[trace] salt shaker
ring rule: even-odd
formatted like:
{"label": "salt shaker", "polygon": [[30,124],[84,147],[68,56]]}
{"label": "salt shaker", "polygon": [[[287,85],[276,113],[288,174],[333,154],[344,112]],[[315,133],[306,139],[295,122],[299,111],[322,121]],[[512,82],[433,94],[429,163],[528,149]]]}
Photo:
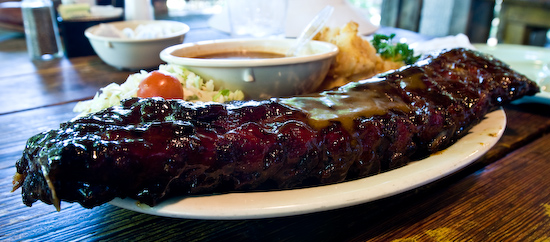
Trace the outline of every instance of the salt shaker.
{"label": "salt shaker", "polygon": [[21,4],[23,18],[28,52],[32,59],[41,60],[49,60],[63,56],[62,46],[60,40],[58,27],[54,17],[55,15],[52,0],[23,0]]}
{"label": "salt shaker", "polygon": [[153,20],[154,18],[154,11],[151,0],[125,0],[124,7],[125,16],[125,20]]}

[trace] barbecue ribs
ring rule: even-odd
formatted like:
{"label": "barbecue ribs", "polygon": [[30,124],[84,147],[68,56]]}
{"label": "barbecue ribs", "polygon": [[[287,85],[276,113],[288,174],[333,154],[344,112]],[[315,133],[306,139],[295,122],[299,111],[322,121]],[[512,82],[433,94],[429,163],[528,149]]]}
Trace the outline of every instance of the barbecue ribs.
{"label": "barbecue ribs", "polygon": [[453,49],[426,57],[415,64],[365,80],[348,84],[338,89],[312,95],[226,103],[192,103],[180,100],[146,99],[130,99],[117,106],[61,124],[60,128],[41,133],[29,139],[21,159],[16,162],[17,172],[14,178],[14,189],[22,188],[23,202],[30,207],[37,200],[59,207],[60,201],[77,202],[88,209],[119,197],[129,197],[152,206],[166,198],[180,195],[255,190],[286,189],[335,183],[364,177],[400,167],[413,160],[425,157],[452,144],[482,119],[486,113],[503,104],[526,95],[532,95],[539,91],[537,85],[498,60],[470,50]]}

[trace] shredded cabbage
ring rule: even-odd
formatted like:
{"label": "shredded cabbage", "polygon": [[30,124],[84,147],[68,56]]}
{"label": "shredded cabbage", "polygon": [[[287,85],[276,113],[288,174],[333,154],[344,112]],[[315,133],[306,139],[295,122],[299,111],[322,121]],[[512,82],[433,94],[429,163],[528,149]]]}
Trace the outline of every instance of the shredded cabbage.
{"label": "shredded cabbage", "polygon": [[[216,90],[214,84],[213,80],[205,81],[199,76],[183,67],[175,65],[166,64],[159,66],[159,70],[168,72],[174,75],[182,83],[184,90],[184,100],[190,101],[219,102],[223,102],[235,100],[244,100],[244,94],[241,90],[231,91],[226,89]],[[112,83],[100,89],[96,94],[93,99],[79,102],[72,110],[82,114],[96,112],[106,108],[118,105],[124,100],[133,97],[137,97],[137,93],[139,84],[149,73],[141,69],[141,72],[130,75],[124,83],[120,84]]]}

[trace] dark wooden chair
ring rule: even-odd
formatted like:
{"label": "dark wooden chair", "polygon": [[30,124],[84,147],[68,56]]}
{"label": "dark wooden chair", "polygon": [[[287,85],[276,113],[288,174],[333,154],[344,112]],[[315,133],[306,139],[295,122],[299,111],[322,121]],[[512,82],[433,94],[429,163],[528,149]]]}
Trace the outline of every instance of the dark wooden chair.
{"label": "dark wooden chair", "polygon": [[500,22],[498,34],[499,40],[504,43],[529,45],[544,46],[547,41],[547,33],[550,28],[550,0],[503,0],[500,15]]}
{"label": "dark wooden chair", "polygon": [[409,30],[436,37],[464,33],[469,37],[471,42],[478,43],[485,43],[489,37],[491,27],[491,23],[494,17],[494,12],[495,0],[451,0],[447,1],[433,0],[384,0],[382,5],[381,18],[381,25],[391,27],[395,27]]}

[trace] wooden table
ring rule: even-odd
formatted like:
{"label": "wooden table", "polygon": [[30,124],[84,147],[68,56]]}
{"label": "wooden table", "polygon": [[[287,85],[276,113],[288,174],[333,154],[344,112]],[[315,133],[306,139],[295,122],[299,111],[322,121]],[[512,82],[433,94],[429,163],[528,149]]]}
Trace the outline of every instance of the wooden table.
{"label": "wooden table", "polygon": [[[550,241],[550,134],[550,106],[542,104],[528,103],[517,105],[510,104],[504,107],[508,121],[504,136],[488,153],[468,167],[452,175],[414,190],[376,201],[340,209],[297,216],[265,219],[220,221],[214,220],[180,219],[153,216],[125,210],[108,204],[86,210],[77,204],[64,203],[61,211],[57,212],[54,207],[38,202],[27,208],[21,201],[20,190],[11,193],[12,176],[15,172],[14,164],[20,156],[27,139],[38,132],[53,128],[75,116],[72,110],[77,101],[92,97],[98,89],[112,82],[122,83],[133,72],[118,70],[103,63],[97,56],[79,57],[40,63],[28,60],[23,36],[3,33],[0,38],[0,122],[0,240],[67,241],[71,240],[154,241],[240,241],[245,240],[270,241]],[[227,38],[226,34],[209,29],[202,21],[190,22],[192,29],[185,42],[211,38]]]}

